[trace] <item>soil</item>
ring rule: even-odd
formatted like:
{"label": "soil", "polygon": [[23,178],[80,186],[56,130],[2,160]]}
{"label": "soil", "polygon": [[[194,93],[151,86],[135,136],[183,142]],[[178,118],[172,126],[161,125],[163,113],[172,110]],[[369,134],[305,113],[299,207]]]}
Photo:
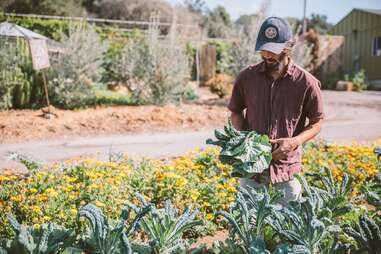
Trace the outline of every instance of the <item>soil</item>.
{"label": "soil", "polygon": [[54,116],[50,119],[43,118],[41,110],[13,110],[4,112],[0,112],[0,143],[9,143],[59,137],[62,136],[78,136],[131,133],[146,132],[155,132],[170,131],[176,129],[183,129],[198,130],[206,126],[210,127],[216,127],[220,123],[226,121],[229,112],[226,109],[219,106],[209,106],[186,104],[178,106],[174,105],[170,105],[162,107],[154,106],[124,106],[100,108],[89,109],[74,111],[54,109],[52,111]]}
{"label": "soil", "polygon": [[[145,133],[168,132],[182,130],[194,131],[204,129],[211,129],[219,127],[225,123],[229,113],[226,107],[229,99],[219,99],[217,95],[211,94],[208,88],[200,88],[199,93],[202,97],[197,101],[190,104],[159,106],[123,106],[101,107],[72,111],[68,110],[52,109],[53,116],[49,119],[43,118],[43,110],[13,110],[0,112],[0,143],[15,143],[36,140],[43,140],[61,137],[79,136],[83,137],[88,136]],[[334,140],[346,140],[353,134],[355,140],[373,140],[381,137],[381,129],[374,126],[381,126],[381,92],[365,92],[361,93],[349,92],[323,91],[323,96],[327,118],[326,125],[326,138]]]}

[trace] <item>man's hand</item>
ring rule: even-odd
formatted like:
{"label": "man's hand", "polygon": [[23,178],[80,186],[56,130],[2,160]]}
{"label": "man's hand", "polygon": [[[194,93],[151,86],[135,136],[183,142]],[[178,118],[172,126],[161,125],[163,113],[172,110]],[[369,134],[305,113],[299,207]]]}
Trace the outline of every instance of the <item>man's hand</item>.
{"label": "man's hand", "polygon": [[270,139],[270,143],[275,145],[275,149],[272,153],[272,158],[274,161],[283,160],[287,158],[288,153],[289,153],[295,150],[301,144],[298,139],[299,138],[294,137],[292,138],[287,138],[273,139],[275,140]]}

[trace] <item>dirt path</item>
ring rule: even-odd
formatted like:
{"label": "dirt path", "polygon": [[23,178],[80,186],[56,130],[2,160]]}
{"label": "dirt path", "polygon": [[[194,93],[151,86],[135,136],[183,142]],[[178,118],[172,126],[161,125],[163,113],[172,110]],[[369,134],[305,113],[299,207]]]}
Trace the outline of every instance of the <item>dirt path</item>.
{"label": "dirt path", "polygon": [[[59,118],[46,120],[38,116],[39,112],[33,111],[24,111],[0,113],[0,130],[2,142],[6,141],[33,140],[26,142],[8,142],[0,145],[0,169],[7,165],[7,154],[11,151],[17,151],[31,156],[46,162],[58,161],[81,155],[95,156],[105,160],[110,151],[126,153],[133,157],[147,156],[162,158],[180,155],[196,147],[205,147],[205,140],[213,135],[213,128],[224,126],[228,113],[225,107],[226,100],[209,101],[209,105],[190,105],[158,107],[151,106],[137,107],[115,107],[83,110],[78,112],[64,111],[58,111]],[[325,107],[327,118],[320,137],[330,142],[341,143],[350,143],[354,141],[371,142],[381,137],[381,93],[349,93],[324,91]]]}

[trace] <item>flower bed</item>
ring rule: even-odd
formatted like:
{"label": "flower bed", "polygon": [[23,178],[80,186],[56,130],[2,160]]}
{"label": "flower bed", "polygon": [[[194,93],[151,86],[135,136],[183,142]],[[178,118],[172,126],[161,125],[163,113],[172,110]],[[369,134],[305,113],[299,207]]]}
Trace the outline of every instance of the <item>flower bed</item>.
{"label": "flower bed", "polygon": [[[260,207],[253,208],[257,214],[264,212],[269,218],[263,221],[263,229],[247,228],[244,222],[235,217],[239,212],[243,216],[253,216],[243,210],[243,194],[237,195],[237,179],[230,177],[232,169],[218,161],[219,149],[211,148],[202,151],[198,149],[186,155],[167,161],[148,159],[133,161],[127,157],[112,155],[108,162],[91,159],[74,158],[63,163],[41,169],[31,162],[26,164],[31,170],[29,176],[21,177],[10,175],[0,175],[0,238],[9,238],[15,236],[6,214],[13,214],[18,221],[37,229],[44,229],[48,223],[52,222],[77,231],[83,230],[78,222],[78,215],[81,208],[95,210],[85,205],[91,203],[102,210],[106,217],[112,220],[118,219],[127,201],[134,205],[142,205],[135,195],[138,191],[148,201],[158,208],[164,208],[166,200],[170,200],[180,214],[187,213],[186,206],[199,210],[195,218],[203,223],[189,222],[192,227],[181,233],[186,239],[193,239],[206,234],[212,234],[216,229],[242,227],[247,231],[248,236],[255,231],[257,235],[253,238],[221,243],[210,253],[229,253],[229,248],[250,249],[247,241],[253,243],[255,248],[261,248],[265,245],[273,251],[292,250],[294,242],[287,239],[288,235],[284,232],[288,226],[283,224],[291,214],[295,214],[291,218],[310,219],[303,217],[303,209],[313,209],[316,217],[320,224],[312,225],[309,230],[324,230],[324,234],[317,236],[314,247],[317,253],[327,246],[335,247],[330,243],[334,239],[329,237],[334,226],[342,227],[360,220],[362,225],[368,221],[368,216],[381,226],[377,218],[380,214],[381,204],[381,181],[377,184],[375,176],[381,172],[381,164],[374,153],[372,148],[359,146],[336,146],[323,143],[312,143],[305,146],[303,160],[306,183],[304,187],[307,201],[292,207],[292,213],[283,213],[273,203],[277,194],[271,193],[254,193],[252,199],[268,208],[259,212]],[[340,238],[345,243],[352,243],[347,233],[340,232]],[[279,211],[285,218],[279,220],[269,215]],[[322,180],[310,175],[311,173],[326,177]],[[352,248],[360,248],[364,241],[360,244],[351,244]],[[278,246],[282,239],[287,242],[287,246]],[[297,233],[304,228],[291,228]],[[237,237],[232,232],[230,240]],[[143,223],[146,229],[150,226]]]}

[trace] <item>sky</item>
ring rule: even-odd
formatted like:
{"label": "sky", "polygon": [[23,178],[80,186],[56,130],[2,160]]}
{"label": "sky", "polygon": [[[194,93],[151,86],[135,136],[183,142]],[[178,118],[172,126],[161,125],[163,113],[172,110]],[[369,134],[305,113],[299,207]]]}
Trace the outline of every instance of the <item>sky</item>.
{"label": "sky", "polygon": [[[381,0],[307,0],[307,16],[311,16],[311,13],[315,13],[327,15],[328,21],[334,24],[339,21],[354,8],[373,9],[381,9]],[[241,14],[251,14],[256,12],[259,8],[261,4],[262,0],[205,0],[206,5],[211,9],[212,9],[218,5],[224,6],[230,14],[233,19],[237,19]],[[269,15],[285,17],[293,17],[302,18],[303,14],[303,4],[304,0],[272,0]],[[183,0],[166,0],[172,3],[176,4],[184,2]]]}

